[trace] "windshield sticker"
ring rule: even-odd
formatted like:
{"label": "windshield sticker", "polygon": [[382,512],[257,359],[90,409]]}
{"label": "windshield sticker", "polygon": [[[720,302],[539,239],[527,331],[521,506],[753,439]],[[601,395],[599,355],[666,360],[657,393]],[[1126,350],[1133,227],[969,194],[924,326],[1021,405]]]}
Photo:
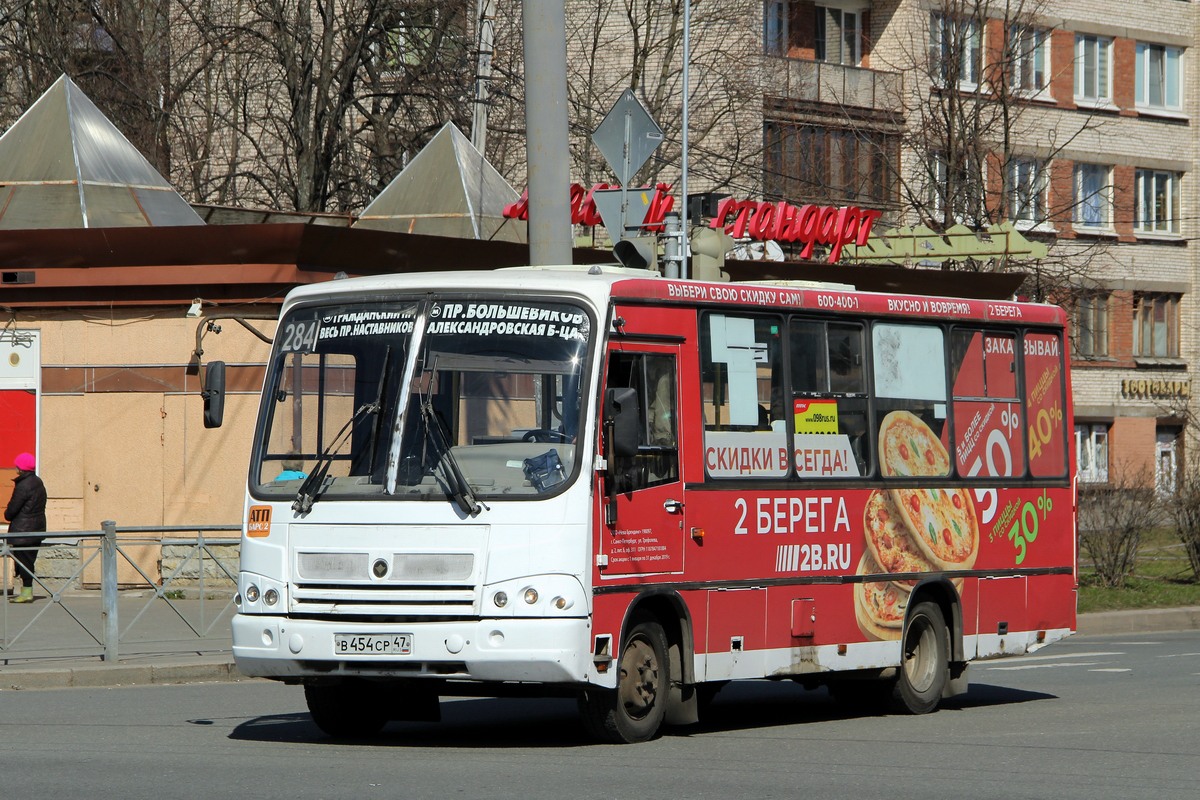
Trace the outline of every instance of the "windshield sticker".
{"label": "windshield sticker", "polygon": [[414,315],[410,310],[402,311],[358,311],[341,313],[322,317],[320,340],[363,336],[402,335],[412,334],[414,326]]}
{"label": "windshield sticker", "polygon": [[794,399],[794,429],[796,434],[839,434],[837,404],[836,399],[818,399],[810,400]]}
{"label": "windshield sticker", "polygon": [[427,331],[431,335],[520,336],[543,337],[587,341],[588,317],[580,311],[566,308],[551,308],[521,304],[472,303],[442,303],[434,306],[430,314],[432,318]]}

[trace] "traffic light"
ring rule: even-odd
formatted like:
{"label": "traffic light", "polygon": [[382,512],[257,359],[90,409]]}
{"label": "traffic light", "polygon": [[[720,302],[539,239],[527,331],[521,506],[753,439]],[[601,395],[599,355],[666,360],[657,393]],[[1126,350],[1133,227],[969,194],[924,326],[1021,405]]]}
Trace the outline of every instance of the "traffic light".
{"label": "traffic light", "polygon": [[729,281],[729,275],[721,269],[725,262],[725,254],[734,247],[734,239],[722,231],[707,227],[692,228],[690,240],[691,262],[689,277],[696,280],[713,281]]}
{"label": "traffic light", "polygon": [[657,267],[657,242],[653,236],[621,239],[613,245],[613,253],[623,266],[632,268],[653,269]]}

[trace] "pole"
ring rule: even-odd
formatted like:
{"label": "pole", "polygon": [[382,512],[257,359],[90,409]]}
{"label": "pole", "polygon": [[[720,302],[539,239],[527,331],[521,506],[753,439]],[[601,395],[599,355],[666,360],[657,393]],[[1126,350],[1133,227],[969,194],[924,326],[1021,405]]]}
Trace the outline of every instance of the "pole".
{"label": "pole", "polygon": [[529,239],[531,265],[571,264],[573,236],[567,199],[569,187],[569,160],[567,116],[565,21],[564,3],[559,0],[523,0],[523,12],[528,189],[529,197]]}
{"label": "pole", "polygon": [[471,136],[472,145],[481,153],[485,153],[488,119],[490,83],[492,76],[492,60],[494,45],[494,0],[478,0],[476,21],[478,28],[476,37],[477,51],[474,108]]}
{"label": "pole", "polygon": [[111,520],[106,520],[101,523],[102,528],[101,549],[101,575],[102,613],[104,633],[104,650],[103,661],[114,663],[119,659],[119,626],[117,610],[117,567],[116,522]]}
{"label": "pole", "polygon": [[690,49],[690,12],[691,0],[684,0],[683,70],[682,74],[683,88],[682,108],[681,165],[681,238],[680,269],[679,278],[688,279],[688,256],[690,252],[688,233],[688,162],[689,96],[690,92],[689,75]]}

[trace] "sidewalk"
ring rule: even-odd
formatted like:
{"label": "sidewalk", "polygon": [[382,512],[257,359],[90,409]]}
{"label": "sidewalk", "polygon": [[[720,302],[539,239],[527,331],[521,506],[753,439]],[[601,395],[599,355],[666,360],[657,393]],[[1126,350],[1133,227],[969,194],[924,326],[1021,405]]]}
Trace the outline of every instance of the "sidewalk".
{"label": "sidewalk", "polygon": [[[148,593],[122,595],[118,608],[121,632],[117,661],[108,663],[101,658],[104,650],[94,637],[103,627],[99,594],[82,592],[63,597],[63,603],[57,607],[44,596],[30,606],[5,603],[0,608],[0,692],[8,690],[160,684],[244,680],[233,663],[229,633],[230,611],[221,600],[172,600],[170,605]],[[1158,632],[1200,629],[1200,607],[1108,612],[1080,615],[1077,633],[1087,635]]]}
{"label": "sidewalk", "polygon": [[117,619],[120,632],[116,661],[105,661],[103,610],[99,591],[75,591],[64,594],[59,604],[53,602],[40,590],[33,604],[11,604],[0,596],[0,691],[11,690],[241,680],[233,662],[229,629],[234,607],[225,599],[156,599],[153,592],[121,592],[118,602]]}

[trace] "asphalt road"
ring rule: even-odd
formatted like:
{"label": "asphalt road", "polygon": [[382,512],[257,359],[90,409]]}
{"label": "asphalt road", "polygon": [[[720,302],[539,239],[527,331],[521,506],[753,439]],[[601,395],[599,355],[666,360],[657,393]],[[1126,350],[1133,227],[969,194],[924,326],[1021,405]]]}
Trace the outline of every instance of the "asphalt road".
{"label": "asphalt road", "polygon": [[849,714],[822,691],[807,692],[792,684],[758,683],[729,686],[716,699],[704,724],[639,746],[601,746],[588,742],[568,700],[455,700],[444,703],[442,723],[393,723],[374,741],[340,745],[324,738],[307,717],[301,689],[263,681],[41,691],[28,690],[0,693],[0,796],[41,800],[87,797],[160,798],[478,798],[801,798],[1156,798],[1195,797],[1200,776],[1200,632],[1076,637],[1031,656],[973,665],[971,693],[924,717]]}

